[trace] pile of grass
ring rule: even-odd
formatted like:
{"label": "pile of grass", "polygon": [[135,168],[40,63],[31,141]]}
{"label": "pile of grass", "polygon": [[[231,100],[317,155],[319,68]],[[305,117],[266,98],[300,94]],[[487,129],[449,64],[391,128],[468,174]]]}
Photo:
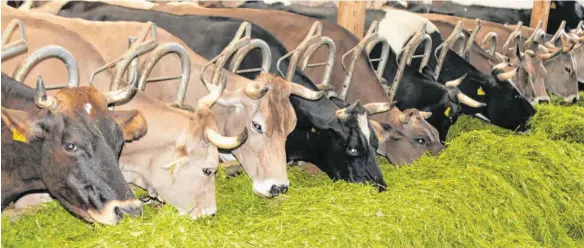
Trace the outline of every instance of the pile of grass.
{"label": "pile of grass", "polygon": [[568,122],[584,111],[582,107],[538,106],[538,115],[531,121],[535,129],[527,134],[515,135],[472,118],[461,118],[453,128],[447,149],[437,157],[425,156],[411,166],[397,168],[386,163],[381,164],[389,190],[380,194],[372,187],[331,181],[323,175],[309,175],[295,168],[288,169],[292,186],[288,194],[272,199],[262,199],[252,194],[250,181],[245,175],[226,180],[222,171],[218,175],[218,216],[193,221],[179,215],[170,205],[157,209],[147,206],[141,218],[125,218],[119,226],[88,225],[71,216],[54,202],[34,214],[27,215],[14,222],[6,217],[2,217],[2,246],[35,247],[58,246],[106,247],[159,246],[180,247],[185,246],[208,247],[216,246],[239,247],[269,246],[274,247],[380,247],[442,247],[446,246],[473,247],[584,247],[584,149],[583,134],[569,128],[577,128]]}

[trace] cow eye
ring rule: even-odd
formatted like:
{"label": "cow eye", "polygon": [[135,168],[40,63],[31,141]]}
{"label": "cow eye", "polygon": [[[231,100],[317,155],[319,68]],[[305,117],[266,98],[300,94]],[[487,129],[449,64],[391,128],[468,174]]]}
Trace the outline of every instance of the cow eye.
{"label": "cow eye", "polygon": [[205,169],[204,167],[203,172],[206,176],[210,176],[216,172],[214,169],[206,168]]}
{"label": "cow eye", "polygon": [[75,144],[71,143],[65,143],[64,146],[65,150],[70,151],[68,152],[72,152],[76,150],[77,150],[77,146]]}
{"label": "cow eye", "polygon": [[572,69],[568,67],[565,67],[565,70],[569,73],[573,72],[572,71]]}
{"label": "cow eye", "polygon": [[347,153],[351,156],[357,156],[359,155],[359,151],[357,149],[353,148],[347,148]]}
{"label": "cow eye", "polygon": [[426,143],[426,140],[422,138],[419,138],[415,139],[415,142],[420,145],[422,145]]}
{"label": "cow eye", "polygon": [[261,125],[254,121],[252,121],[252,128],[257,132],[261,134],[263,133],[262,127]]}

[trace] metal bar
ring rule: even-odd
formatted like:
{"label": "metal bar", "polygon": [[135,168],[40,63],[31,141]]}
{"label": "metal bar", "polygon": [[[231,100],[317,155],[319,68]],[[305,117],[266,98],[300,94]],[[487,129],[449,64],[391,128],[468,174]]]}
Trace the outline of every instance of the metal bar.
{"label": "metal bar", "polygon": [[244,69],[235,71],[235,73],[239,74],[241,73],[245,73],[256,72],[263,71],[263,68],[255,68],[251,69]]}
{"label": "metal bar", "polygon": [[162,81],[173,80],[179,79],[182,77],[180,76],[162,76],[160,77],[149,78],[145,81],[148,83],[153,82],[158,82]]}
{"label": "metal bar", "polygon": [[314,63],[306,65],[306,67],[310,68],[311,67],[325,66],[331,64],[328,62],[322,62],[320,63]]}

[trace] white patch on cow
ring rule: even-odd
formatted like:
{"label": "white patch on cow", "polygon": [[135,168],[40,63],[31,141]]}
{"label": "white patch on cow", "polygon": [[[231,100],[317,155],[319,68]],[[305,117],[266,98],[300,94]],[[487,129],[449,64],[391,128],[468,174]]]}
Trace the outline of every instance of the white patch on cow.
{"label": "white patch on cow", "polygon": [[84,108],[88,114],[91,114],[92,106],[90,103],[88,103],[84,105]]}
{"label": "white patch on cow", "polygon": [[292,4],[292,1],[286,0],[263,0],[264,3],[267,4],[271,5],[279,3],[283,4],[284,6],[288,6]]}
{"label": "white patch on cow", "polygon": [[471,5],[475,5],[489,7],[503,8],[516,9],[531,9],[533,5],[533,0],[511,0],[513,1],[505,0],[487,0],[489,1],[481,0],[452,0],[451,2],[458,4],[467,6]]}
{"label": "white patch on cow", "polygon": [[357,118],[358,123],[361,133],[364,135],[366,139],[368,144],[370,143],[370,138],[371,132],[369,128],[368,122],[367,115],[363,114],[365,115],[358,115]]}
{"label": "white patch on cow", "polygon": [[423,24],[426,23],[426,32],[431,33],[438,32],[438,28],[428,20],[416,14],[405,11],[392,9],[384,9],[385,13],[385,17],[379,22],[379,34],[383,37],[387,39],[390,46],[396,54],[400,54],[401,50],[409,39],[411,37],[422,28]]}

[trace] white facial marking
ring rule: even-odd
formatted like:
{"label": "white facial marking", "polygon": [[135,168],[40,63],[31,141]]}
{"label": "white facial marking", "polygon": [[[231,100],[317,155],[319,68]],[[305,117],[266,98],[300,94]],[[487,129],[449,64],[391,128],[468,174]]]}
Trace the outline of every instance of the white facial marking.
{"label": "white facial marking", "polygon": [[365,137],[369,145],[370,141],[370,138],[371,132],[369,128],[368,123],[367,116],[365,115],[358,115],[357,119],[359,127],[361,132]]}
{"label": "white facial marking", "polygon": [[84,105],[84,108],[88,114],[91,114],[92,106],[90,103],[88,103]]}
{"label": "white facial marking", "polygon": [[383,37],[387,39],[390,46],[396,54],[399,54],[404,45],[413,34],[421,29],[424,23],[426,23],[426,30],[429,34],[434,32],[438,32],[438,28],[428,20],[416,14],[405,11],[392,9],[384,9],[385,13],[385,17],[379,22],[379,34]]}

